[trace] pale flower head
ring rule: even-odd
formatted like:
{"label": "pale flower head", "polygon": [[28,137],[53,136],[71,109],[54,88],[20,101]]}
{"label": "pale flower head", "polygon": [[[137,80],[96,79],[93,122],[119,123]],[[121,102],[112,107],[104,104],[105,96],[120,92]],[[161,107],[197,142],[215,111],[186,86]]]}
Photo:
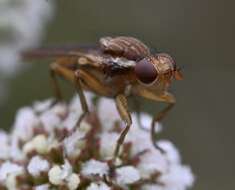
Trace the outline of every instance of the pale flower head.
{"label": "pale flower head", "polygon": [[123,166],[125,167],[121,167],[116,170],[116,176],[117,174],[116,180],[119,185],[126,185],[131,184],[138,181],[141,177],[139,172],[135,167],[131,166]]}
{"label": "pale flower head", "polygon": [[100,153],[103,159],[108,159],[112,158],[116,144],[117,144],[117,140],[119,136],[119,134],[115,132],[103,132],[100,137]]}
{"label": "pale flower head", "polygon": [[98,175],[102,177],[103,175],[107,175],[109,170],[109,168],[107,164],[107,163],[102,162],[95,160],[89,160],[89,161],[83,164],[82,167],[81,174],[88,177],[92,177],[94,175]]}
{"label": "pale flower head", "polygon": [[189,166],[183,166],[175,165],[170,167],[168,172],[165,174],[161,176],[160,175],[159,181],[163,184],[169,189],[173,189],[173,188],[182,190],[185,189],[189,188],[194,182],[194,178],[195,179]]}
{"label": "pale flower head", "polygon": [[42,172],[46,172],[48,171],[50,166],[48,161],[43,159],[39,156],[35,156],[33,157],[32,157],[27,167],[28,172],[33,176],[39,176]]}
{"label": "pale flower head", "polygon": [[61,166],[57,165],[53,166],[50,170],[48,174],[49,176],[49,180],[52,184],[57,186],[62,185],[66,185],[71,190],[75,190],[78,186],[80,182],[80,179],[78,174],[73,173],[71,164],[66,160],[65,159],[65,163],[62,165]]}
{"label": "pale flower head", "polygon": [[116,108],[115,103],[116,102],[111,99],[105,98],[101,98],[99,101],[98,110],[98,114],[100,119],[103,124],[103,130],[106,131],[110,131],[112,129],[113,125],[116,121],[120,121],[119,119],[120,117]]}
{"label": "pale flower head", "polygon": [[43,185],[39,185],[35,187],[35,190],[49,190],[50,185],[48,184],[41,184]]}
{"label": "pale flower head", "polygon": [[91,183],[91,185],[86,189],[89,190],[111,190],[111,188],[106,184],[102,182],[98,183]]}
{"label": "pale flower head", "polygon": [[21,140],[26,141],[32,138],[34,128],[39,126],[40,124],[40,122],[33,109],[29,107],[23,107],[25,108],[21,108],[17,113],[15,121],[13,128],[14,128],[13,132],[13,136]]}
{"label": "pale flower head", "polygon": [[5,132],[1,131],[0,132],[0,145],[1,149],[0,154],[0,159],[8,159],[10,154],[10,150],[9,141],[10,141],[9,137]]}
{"label": "pale flower head", "polygon": [[0,46],[0,70],[2,74],[10,74],[14,72],[19,69],[20,63],[20,54],[23,49],[31,47],[37,45],[42,35],[44,25],[45,25],[52,15],[52,2],[42,1],[21,0],[21,1],[12,0],[10,1],[1,1],[0,24],[0,32],[2,35],[0,37],[3,41]]}
{"label": "pale flower head", "polygon": [[[21,189],[21,187],[31,187],[38,190],[48,190],[65,188],[71,190],[81,189],[92,190],[109,190],[114,189],[129,190],[133,187],[142,190],[185,190],[194,184],[194,177],[189,166],[183,165],[181,161],[180,153],[170,141],[164,140],[157,141],[158,145],[164,150],[164,153],[154,148],[151,140],[149,131],[141,129],[138,123],[136,114],[132,114],[133,124],[123,144],[120,148],[119,154],[114,160],[114,153],[120,133],[124,128],[123,124],[116,116],[108,120],[108,115],[98,114],[95,108],[90,105],[91,111],[89,115],[81,122],[80,127],[75,125],[80,115],[74,116],[78,113],[82,113],[81,108],[77,99],[73,99],[70,104],[58,104],[51,108],[49,102],[39,102],[32,107],[27,107],[17,113],[17,120],[10,134],[0,132],[0,142],[3,151],[0,164],[0,187],[4,187],[10,189]],[[99,112],[110,114],[106,106],[111,103],[109,100],[103,99],[98,105]],[[150,120],[150,116],[140,114],[143,120],[142,122],[149,126]],[[31,182],[32,180],[36,182],[33,187]],[[89,102],[91,103],[92,95],[90,95]],[[30,130],[25,132],[26,128]]]}
{"label": "pale flower head", "polygon": [[6,180],[7,176],[11,174],[17,175],[23,173],[23,171],[24,171],[22,166],[9,162],[11,161],[7,161],[3,163],[2,162],[0,169],[0,181],[4,182],[2,181]]}
{"label": "pale flower head", "polygon": [[159,140],[157,143],[159,147],[163,149],[165,153],[164,155],[167,159],[169,163],[174,164],[180,163],[181,162],[181,158],[179,153],[177,149],[175,147],[170,141],[166,140]]}
{"label": "pale flower head", "polygon": [[82,148],[84,148],[85,144],[85,135],[84,133],[80,133],[79,129],[78,131],[77,129],[73,134],[68,137],[64,139],[63,143],[64,151],[65,149],[65,154],[71,157],[75,157],[79,155],[81,152]]}

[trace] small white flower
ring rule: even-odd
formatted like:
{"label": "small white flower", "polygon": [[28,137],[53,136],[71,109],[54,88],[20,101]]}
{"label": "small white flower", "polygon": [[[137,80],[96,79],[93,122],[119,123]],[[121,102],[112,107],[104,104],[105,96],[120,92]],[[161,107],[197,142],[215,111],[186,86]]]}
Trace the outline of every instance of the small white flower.
{"label": "small white flower", "polygon": [[6,132],[0,130],[0,144],[8,144],[9,138],[9,137]]}
{"label": "small white flower", "polygon": [[140,162],[137,166],[137,167],[139,170],[142,178],[149,178],[152,174],[157,173],[162,173],[166,172],[168,167],[167,168],[167,163],[163,156],[162,156],[158,150],[152,150],[148,152],[147,152],[143,155],[140,158]]}
{"label": "small white flower", "polygon": [[147,131],[140,128],[139,125],[138,121],[137,116],[136,114],[132,114],[132,118],[133,124],[130,129],[130,130],[127,135],[126,141],[129,142],[130,142],[134,145],[132,148],[131,153],[133,156],[139,153],[140,152],[151,149],[155,149],[151,140],[150,135],[150,131]]}
{"label": "small white flower", "polygon": [[56,127],[59,125],[61,120],[60,120],[59,116],[49,110],[50,111],[43,112],[43,114],[41,114],[39,118],[40,118],[41,123],[43,124],[44,128],[47,132],[51,132]]}
{"label": "small white flower", "polygon": [[19,69],[19,55],[23,49],[31,47],[39,43],[38,41],[42,34],[43,26],[48,20],[51,16],[52,10],[51,2],[40,1],[36,2],[36,3],[30,0],[25,0],[23,1],[1,1],[0,24],[0,33],[4,36],[0,36],[4,39],[4,43],[1,43],[0,48],[0,70],[3,75],[10,74]]}
{"label": "small white flower", "polygon": [[77,189],[78,186],[80,182],[80,179],[78,175],[74,173],[70,175],[67,180],[68,185],[69,189],[69,190],[73,190]]}
{"label": "small white flower", "polygon": [[43,154],[47,153],[49,149],[51,144],[48,141],[47,137],[45,135],[41,134],[35,137],[30,141],[24,144],[23,148],[23,152],[26,154],[34,150],[41,154]]}
{"label": "small white flower", "polygon": [[80,182],[80,179],[78,175],[74,173],[72,173],[72,167],[68,161],[66,160],[65,159],[65,164],[61,166],[55,165],[57,166],[52,167],[48,174],[49,177],[49,181],[54,185],[68,184],[67,185],[70,190],[75,190],[78,186]]}
{"label": "small white flower", "polygon": [[39,135],[35,137],[32,141],[34,145],[35,149],[37,152],[42,154],[47,152],[48,148],[48,146],[47,137],[44,135]]}
{"label": "small white flower", "polygon": [[116,108],[115,103],[112,99],[105,98],[101,98],[99,101],[98,108],[98,112],[97,112],[103,126],[102,127],[103,130],[106,131],[110,131],[112,128],[115,122],[120,120],[120,117]]}
{"label": "small white flower", "polygon": [[119,167],[116,171],[116,175],[117,174],[116,180],[119,185],[125,185],[134,183],[138,181],[139,179],[140,181],[140,174],[138,170],[132,166],[125,166],[120,168]]}
{"label": "small white flower", "polygon": [[37,117],[32,109],[28,107],[23,107],[25,108],[21,108],[17,113],[15,121],[14,126],[13,134],[14,138],[18,138],[21,140],[26,141],[32,138],[33,134],[33,128],[39,126],[39,121]]}
{"label": "small white flower", "polygon": [[35,190],[49,190],[50,185],[48,184],[42,184],[44,185],[39,185],[35,187]]}
{"label": "small white flower", "polygon": [[59,185],[63,183],[63,179],[61,177],[62,173],[62,169],[57,165],[53,167],[49,170],[48,177],[49,175],[49,181],[54,185]]}
{"label": "small white flower", "polygon": [[111,188],[106,184],[102,182],[98,183],[91,183],[87,189],[85,190],[111,190]]}
{"label": "small white flower", "polygon": [[175,147],[170,141],[166,140],[159,140],[157,143],[159,147],[163,149],[165,152],[164,157],[165,155],[170,164],[177,164],[181,162],[181,160],[180,155],[178,151]]}
{"label": "small white flower", "polygon": [[21,150],[20,147],[19,139],[18,138],[13,136],[11,139],[10,152],[10,158],[15,161],[21,161],[26,158],[25,157],[25,156]]}
{"label": "small white flower", "polygon": [[66,155],[71,156],[69,157],[74,157],[79,155],[81,151],[81,150],[84,146],[85,145],[85,141],[84,136],[85,138],[85,133],[80,132],[80,130],[78,129],[68,137],[64,139],[63,144]]}
{"label": "small white flower", "polygon": [[1,131],[0,132],[0,145],[1,149],[0,154],[0,159],[4,159],[2,160],[9,158],[10,151],[9,140],[10,140],[9,137],[5,132]]}
{"label": "small white flower", "polygon": [[[153,117],[146,113],[141,113],[140,116],[140,123],[138,124],[143,125],[138,127],[142,127],[144,129],[148,130],[150,133],[151,128],[151,124]],[[162,129],[162,125],[159,123],[155,122],[155,127],[156,131],[154,132],[159,133]]]}
{"label": "small white flower", "polygon": [[[80,111],[80,113],[82,113],[82,109],[79,97],[78,95],[75,95],[70,103],[70,108],[71,110]],[[84,94],[86,98],[88,106],[90,108],[93,106],[92,104],[92,100],[94,96],[94,94],[89,92],[85,92]],[[90,110],[91,110],[91,109],[88,109]]]}
{"label": "small white flower", "polygon": [[42,173],[40,172],[45,172],[49,170],[49,162],[46,160],[45,160],[38,156],[34,156],[33,159],[32,157],[28,165],[27,169],[30,174],[34,176],[38,176]]}
{"label": "small white flower", "polygon": [[16,175],[14,174],[9,174],[6,179],[5,181],[7,189],[10,190],[17,190],[17,186]]}
{"label": "small white flower", "polygon": [[54,134],[50,134],[52,135],[48,137],[47,140],[48,148],[47,146],[47,151],[48,153],[51,149],[55,148],[53,149],[57,149],[60,145],[62,143],[58,142],[58,141],[55,137],[55,135]]}
{"label": "small white flower", "polygon": [[113,132],[104,132],[100,134],[100,153],[103,159],[109,159],[113,157],[114,151],[117,143],[118,137],[119,139],[120,134]]}
{"label": "small white flower", "polygon": [[82,165],[82,169],[81,174],[85,176],[90,177],[93,175],[98,175],[102,177],[103,175],[107,175],[109,170],[109,168],[107,164],[108,163],[101,162],[93,159],[88,161]]}
{"label": "small white flower", "polygon": [[16,164],[12,163],[8,161],[7,161],[3,163],[0,168],[0,181],[2,181],[6,180],[6,179],[9,174],[13,174],[17,175],[23,173],[23,167]]}
{"label": "small white flower", "polygon": [[53,101],[53,99],[48,99],[44,101],[37,101],[33,103],[33,109],[37,112],[41,112],[45,111],[49,108],[50,108],[51,105]]}
{"label": "small white flower", "polygon": [[69,130],[72,130],[75,126],[79,118],[82,113],[82,111],[79,98],[76,96],[74,96],[70,103],[69,110],[69,114],[67,118],[63,121],[62,125]]}
{"label": "small white flower", "polygon": [[[78,120],[82,113],[83,113],[79,97],[76,94],[71,101],[69,107],[69,114],[67,118],[63,121],[63,126],[68,129],[73,129],[75,127]],[[92,99],[94,96],[94,95],[88,92],[86,92],[85,95],[90,112],[92,109]]]}
{"label": "small white flower", "polygon": [[186,189],[191,186],[194,182],[194,177],[190,168],[186,166],[176,165],[170,167],[168,172],[160,176],[159,181],[164,184],[169,189],[178,189],[182,190]]}
{"label": "small white flower", "polygon": [[81,111],[71,110],[70,110],[69,114],[66,118],[62,123],[62,126],[67,129],[70,130],[74,129],[74,128],[76,125],[80,115],[81,115],[82,112]]}
{"label": "small white flower", "polygon": [[92,126],[85,121],[83,120],[80,124],[79,128],[77,129],[82,133],[86,133],[90,131],[92,127]]}
{"label": "small white flower", "polygon": [[72,173],[72,167],[70,163],[69,164],[68,160],[65,160],[65,162],[61,167],[62,169],[61,178],[64,179],[68,178]]}
{"label": "small white flower", "polygon": [[34,144],[30,141],[26,143],[25,143],[23,147],[23,150],[22,150],[24,154],[25,154],[29,153],[35,149]]}

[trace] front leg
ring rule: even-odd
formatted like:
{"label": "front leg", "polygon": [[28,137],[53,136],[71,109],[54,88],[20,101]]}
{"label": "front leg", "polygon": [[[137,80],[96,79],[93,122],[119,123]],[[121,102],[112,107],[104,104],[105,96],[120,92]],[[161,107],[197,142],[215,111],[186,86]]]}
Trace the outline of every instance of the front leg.
{"label": "front leg", "polygon": [[147,99],[150,99],[154,101],[158,101],[168,103],[167,108],[166,106],[163,110],[156,114],[156,115],[153,119],[151,125],[151,138],[154,146],[162,152],[164,152],[155,142],[155,123],[157,122],[161,122],[165,117],[168,113],[173,107],[175,103],[175,99],[174,95],[173,95],[168,92],[163,92],[163,93],[159,95],[160,94],[155,94],[151,91],[146,89],[136,88],[136,89],[135,93],[138,95]]}
{"label": "front leg", "polygon": [[156,141],[155,136],[155,130],[156,132],[155,125],[156,127],[155,123],[157,122],[158,123],[162,121],[162,120],[173,107],[176,104],[172,103],[169,103],[168,101],[168,105],[161,111],[157,114],[156,114],[151,123],[151,137],[153,144],[155,147],[155,148],[159,149],[163,154],[164,152],[164,150],[157,145],[155,141]]}

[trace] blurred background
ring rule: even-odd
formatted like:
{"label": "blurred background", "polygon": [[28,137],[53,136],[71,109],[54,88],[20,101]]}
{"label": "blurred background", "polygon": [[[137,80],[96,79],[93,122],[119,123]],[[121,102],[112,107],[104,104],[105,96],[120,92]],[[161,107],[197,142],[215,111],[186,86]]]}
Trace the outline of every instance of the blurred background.
{"label": "blurred background", "polygon": [[[184,80],[173,83],[171,91],[177,97],[177,104],[173,110],[163,122],[164,128],[160,138],[167,138],[174,142],[181,152],[184,163],[190,164],[197,178],[193,189],[201,190],[208,189],[212,190],[231,189],[235,188],[234,172],[235,168],[234,137],[235,129],[233,116],[234,112],[235,82],[234,45],[233,40],[235,31],[233,11],[235,3],[211,0],[204,1],[200,0],[151,0],[145,1],[125,0],[114,1],[106,0],[100,1],[82,0],[72,1],[56,0],[55,5],[55,11],[53,19],[46,25],[44,36],[41,44],[45,45],[50,44],[77,43],[96,43],[100,37],[105,36],[127,35],[139,38],[149,46],[161,51],[170,53],[175,59],[178,65],[183,67]],[[13,76],[8,82],[8,94],[0,106],[0,119],[1,127],[9,130],[14,121],[14,116],[18,108],[30,104],[36,100],[42,100],[52,96],[52,90],[49,82],[48,67],[48,61],[35,61],[28,63],[27,68]],[[163,106],[160,104],[144,101],[143,110],[153,114]],[[61,82],[64,93],[69,100],[73,93],[73,88],[65,82]]]}

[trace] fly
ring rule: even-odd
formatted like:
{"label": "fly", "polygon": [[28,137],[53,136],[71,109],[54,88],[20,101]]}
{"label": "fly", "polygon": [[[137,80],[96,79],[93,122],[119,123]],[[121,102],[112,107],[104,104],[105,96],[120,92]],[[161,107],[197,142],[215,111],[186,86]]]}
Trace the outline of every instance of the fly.
{"label": "fly", "polygon": [[155,101],[164,102],[168,105],[153,118],[151,125],[151,138],[155,147],[158,148],[155,142],[155,122],[160,122],[175,104],[175,97],[168,90],[169,86],[174,79],[181,80],[182,76],[179,69],[171,56],[165,53],[158,53],[152,54],[149,48],[139,40],[132,37],[119,36],[117,37],[105,37],[101,38],[97,47],[91,48],[77,46],[64,48],[54,48],[33,50],[25,53],[25,57],[56,57],[55,61],[50,66],[50,74],[56,99],[61,101],[62,97],[57,79],[57,75],[69,81],[76,87],[80,100],[83,111],[77,122],[78,127],[80,123],[89,112],[84,91],[90,91],[102,96],[113,98],[115,101],[117,109],[121,118],[125,122],[125,127],[121,133],[114,152],[114,157],[118,157],[120,147],[123,143],[132,123],[131,115],[128,109],[127,96],[138,96]]}

